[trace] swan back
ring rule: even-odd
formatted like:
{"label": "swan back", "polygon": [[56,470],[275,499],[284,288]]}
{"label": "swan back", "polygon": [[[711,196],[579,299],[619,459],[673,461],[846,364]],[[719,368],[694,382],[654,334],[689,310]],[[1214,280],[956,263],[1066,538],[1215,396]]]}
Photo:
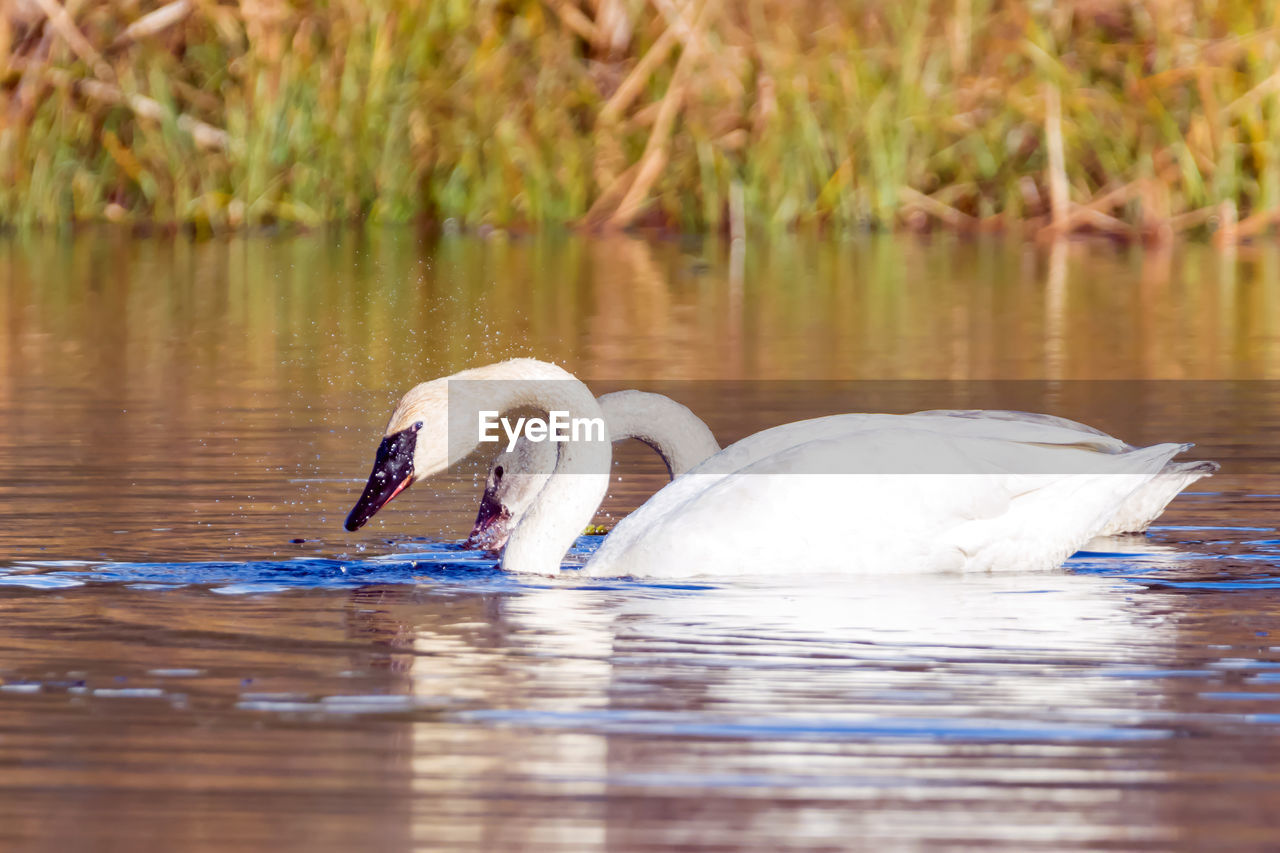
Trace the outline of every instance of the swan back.
{"label": "swan back", "polygon": [[1065,437],[1066,433],[1078,433],[1077,440],[1085,443],[1092,442],[1098,449],[1117,452],[1133,449],[1130,445],[1094,427],[1059,416],[1010,410],[937,409],[918,412],[910,417],[933,417],[994,422],[1004,422],[1043,427]]}

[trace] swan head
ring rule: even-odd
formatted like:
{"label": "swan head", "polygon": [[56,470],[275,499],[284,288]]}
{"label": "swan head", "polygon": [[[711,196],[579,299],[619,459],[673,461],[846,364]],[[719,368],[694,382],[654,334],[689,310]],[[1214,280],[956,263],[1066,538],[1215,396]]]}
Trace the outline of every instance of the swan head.
{"label": "swan head", "polygon": [[[588,388],[560,366],[531,359],[515,359],[470,369],[414,387],[398,402],[389,420],[364,489],[345,521],[346,530],[355,531],[368,522],[380,509],[419,479],[444,471],[487,442],[499,440],[492,432],[496,415],[525,407],[547,412],[560,429],[565,423],[561,416],[571,420],[569,439],[559,432],[549,437],[546,422],[537,438],[529,428],[522,436],[548,448],[550,454],[543,485],[518,526],[510,526],[510,541],[503,551],[503,566],[521,571],[555,575],[561,560],[604,497],[608,484],[611,450],[603,411]],[[586,427],[580,438],[578,428]]]}
{"label": "swan head", "polygon": [[362,493],[347,517],[344,527],[349,531],[358,530],[384,506],[419,479],[445,470],[451,463],[449,448],[450,425],[448,379],[439,379],[416,386],[401,399],[392,414],[376,453],[373,468]]}
{"label": "swan head", "polygon": [[464,547],[496,552],[501,551],[510,535],[543,488],[554,464],[554,453],[549,452],[550,446],[521,440],[512,450],[504,450],[497,455],[490,469],[473,528]]}

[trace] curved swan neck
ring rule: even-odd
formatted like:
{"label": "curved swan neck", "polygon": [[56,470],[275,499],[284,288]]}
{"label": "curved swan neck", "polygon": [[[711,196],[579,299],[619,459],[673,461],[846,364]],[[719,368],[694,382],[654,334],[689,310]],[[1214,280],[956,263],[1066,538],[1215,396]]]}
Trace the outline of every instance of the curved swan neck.
{"label": "curved swan neck", "polygon": [[[591,520],[607,490],[612,448],[607,435],[599,436],[587,428],[588,440],[556,442],[556,464],[535,501],[513,532],[502,556],[502,568],[512,571],[555,575],[565,554]],[[473,425],[467,451],[479,446],[479,434],[470,412],[484,410],[505,412],[522,407],[566,413],[568,418],[604,419],[604,414],[587,386],[558,366],[527,359],[518,359],[453,375],[450,386],[451,408],[461,403],[462,421]],[[503,380],[475,383],[456,380]]]}
{"label": "curved swan neck", "polygon": [[721,450],[708,426],[687,407],[663,395],[632,390],[604,394],[598,399],[607,421],[612,442],[635,438],[649,445],[661,456],[673,479]]}

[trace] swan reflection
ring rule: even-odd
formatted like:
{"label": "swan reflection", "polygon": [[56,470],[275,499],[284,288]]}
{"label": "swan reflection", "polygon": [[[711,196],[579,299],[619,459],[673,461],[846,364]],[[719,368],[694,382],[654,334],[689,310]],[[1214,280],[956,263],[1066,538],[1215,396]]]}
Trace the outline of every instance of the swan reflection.
{"label": "swan reflection", "polygon": [[[685,826],[715,827],[728,844],[877,834],[913,814],[920,797],[938,796],[938,783],[1019,786],[1033,769],[1053,785],[1040,789],[1033,803],[1014,793],[1012,809],[1072,807],[1095,795],[1079,787],[1111,779],[1097,758],[1115,745],[1165,740],[1171,733],[1160,716],[1134,712],[1130,682],[1112,675],[1140,664],[1132,650],[1161,644],[1171,626],[1134,608],[1117,577],[1069,573],[1048,574],[807,579],[803,585],[764,581],[666,586],[625,581],[594,585],[582,578],[523,588],[490,599],[481,618],[471,608],[452,622],[416,626],[409,682],[415,692],[464,696],[465,703],[438,719],[412,722],[414,794],[455,805],[428,809],[414,828],[414,838],[444,837],[493,846],[528,839],[569,849],[599,849],[638,842],[677,843],[675,824],[657,817],[678,815]],[[948,832],[974,826],[974,816],[958,810],[932,816]],[[462,817],[497,801],[483,821]]]}

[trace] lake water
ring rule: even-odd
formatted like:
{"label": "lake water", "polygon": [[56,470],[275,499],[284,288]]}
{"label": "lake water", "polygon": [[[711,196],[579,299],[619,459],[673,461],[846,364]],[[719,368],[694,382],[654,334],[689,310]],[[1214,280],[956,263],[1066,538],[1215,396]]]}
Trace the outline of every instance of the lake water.
{"label": "lake water", "polygon": [[[1280,473],[1280,252],[1271,247],[1224,253],[1195,245],[1157,254],[1108,246],[882,238],[837,242],[798,238],[742,247],[718,241],[465,237],[433,242],[401,230],[191,243],[105,231],[0,241],[0,737],[0,848],[32,850],[474,850],[1261,849],[1280,845]],[[391,404],[415,382],[518,354],[556,360],[597,388],[652,387],[688,402],[726,442],[764,426],[818,413],[979,405],[1036,408],[1087,420],[1137,443],[1187,439],[1224,469],[1175,502],[1152,533],[1099,542],[1054,573],[791,581],[786,577],[661,583],[514,578],[456,544],[469,530],[484,470],[480,461],[413,488],[356,535],[340,527],[364,480]],[[661,465],[641,447],[623,447],[601,521],[617,517],[661,485]],[[815,536],[857,520],[815,519]]]}

